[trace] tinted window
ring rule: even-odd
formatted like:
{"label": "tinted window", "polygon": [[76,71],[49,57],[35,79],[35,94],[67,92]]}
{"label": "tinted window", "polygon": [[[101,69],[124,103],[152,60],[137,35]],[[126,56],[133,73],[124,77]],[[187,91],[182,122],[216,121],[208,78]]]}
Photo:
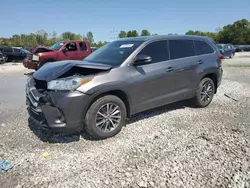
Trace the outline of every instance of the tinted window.
{"label": "tinted window", "polygon": [[151,57],[152,58],[152,62],[150,63],[154,63],[169,60],[169,53],[167,40],[162,40],[164,41],[159,41],[148,44],[144,49],[142,49],[138,55],[147,55]]}
{"label": "tinted window", "polygon": [[80,42],[80,47],[81,51],[87,51],[87,47],[85,43],[84,42]]}
{"label": "tinted window", "polygon": [[72,43],[68,43],[66,46],[66,47],[68,50],[69,51],[77,51],[77,47],[75,42],[70,42]]}
{"label": "tinted window", "polygon": [[170,56],[171,59],[175,59],[182,58],[186,57],[195,56],[194,44],[192,40],[169,40]]}
{"label": "tinted window", "polygon": [[18,49],[14,49],[14,53],[19,54],[20,52],[20,50]]}
{"label": "tinted window", "polygon": [[[203,41],[195,41],[195,44],[197,55],[208,54],[213,53],[214,51],[214,50],[210,45]],[[218,45],[216,46],[220,49],[222,49],[222,46]]]}
{"label": "tinted window", "polygon": [[12,49],[10,48],[6,48],[2,51],[5,53],[12,53]]}

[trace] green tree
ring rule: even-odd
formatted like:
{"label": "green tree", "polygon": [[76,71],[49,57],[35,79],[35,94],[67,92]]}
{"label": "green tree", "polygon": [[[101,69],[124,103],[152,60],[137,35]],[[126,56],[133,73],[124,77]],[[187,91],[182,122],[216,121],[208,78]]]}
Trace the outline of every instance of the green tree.
{"label": "green tree", "polygon": [[135,30],[131,30],[133,31],[128,31],[127,33],[127,37],[137,37],[138,36],[138,32]]}
{"label": "green tree", "polygon": [[122,32],[121,30],[118,36],[120,38],[126,38],[127,36],[127,32],[122,30]]}
{"label": "green tree", "polygon": [[93,33],[89,31],[86,35],[86,37],[90,44],[92,44],[94,41]]}
{"label": "green tree", "polygon": [[150,36],[151,35],[149,31],[145,29],[141,31],[141,36]]}
{"label": "green tree", "polygon": [[77,34],[74,36],[74,40],[82,40],[82,38],[81,34]]}
{"label": "green tree", "polygon": [[65,40],[74,40],[75,34],[71,32],[67,31],[67,32],[62,33],[62,39]]}

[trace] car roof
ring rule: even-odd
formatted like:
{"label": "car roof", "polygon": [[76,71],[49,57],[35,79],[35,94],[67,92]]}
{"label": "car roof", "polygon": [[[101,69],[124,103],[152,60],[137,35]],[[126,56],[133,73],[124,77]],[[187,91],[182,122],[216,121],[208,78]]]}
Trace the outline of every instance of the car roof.
{"label": "car roof", "polygon": [[189,35],[158,35],[154,36],[146,36],[132,37],[122,38],[115,41],[146,41],[160,39],[191,39],[189,40],[199,39],[212,40],[212,38],[205,36]]}

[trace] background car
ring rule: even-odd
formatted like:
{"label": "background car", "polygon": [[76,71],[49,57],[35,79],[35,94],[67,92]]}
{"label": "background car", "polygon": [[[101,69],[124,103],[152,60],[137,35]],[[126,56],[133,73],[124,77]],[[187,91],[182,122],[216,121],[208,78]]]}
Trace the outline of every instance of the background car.
{"label": "background car", "polygon": [[3,55],[1,51],[0,52],[0,63],[4,63],[7,59],[7,56]]}
{"label": "background car", "polygon": [[232,58],[235,54],[235,47],[231,44],[216,44],[216,45],[220,52],[223,56],[223,57],[227,57]]}
{"label": "background car", "polygon": [[6,57],[6,61],[10,62],[11,61],[17,62],[22,61],[24,60],[27,55],[27,54],[31,53],[29,51],[22,49],[7,47],[3,48],[0,48],[0,50],[5,57]]}

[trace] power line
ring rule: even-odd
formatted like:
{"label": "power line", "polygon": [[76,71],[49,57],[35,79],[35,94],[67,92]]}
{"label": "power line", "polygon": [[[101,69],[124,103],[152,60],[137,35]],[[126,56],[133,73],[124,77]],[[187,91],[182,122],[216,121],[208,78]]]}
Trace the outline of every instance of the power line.
{"label": "power line", "polygon": [[110,39],[112,40],[116,40],[118,37],[118,31],[113,28],[110,32]]}

